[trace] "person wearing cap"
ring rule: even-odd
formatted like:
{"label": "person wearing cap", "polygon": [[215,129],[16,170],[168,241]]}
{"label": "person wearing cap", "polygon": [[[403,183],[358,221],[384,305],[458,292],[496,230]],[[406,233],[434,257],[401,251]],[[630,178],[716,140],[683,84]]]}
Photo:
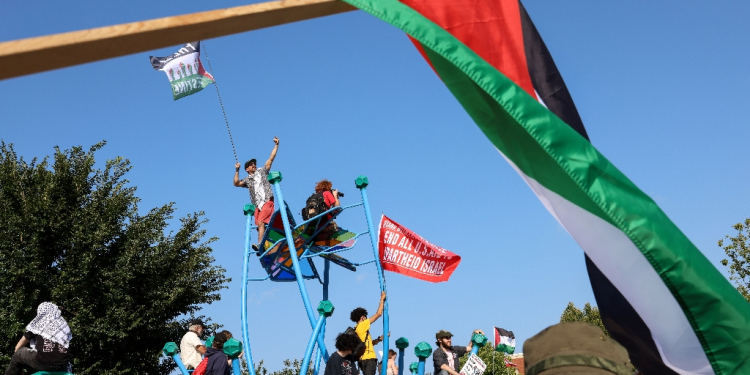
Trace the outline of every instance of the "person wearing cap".
{"label": "person wearing cap", "polygon": [[[256,159],[251,159],[244,164],[245,170],[249,175],[240,181],[239,176],[240,163],[235,163],[235,172],[233,180],[234,187],[244,187],[249,189],[252,204],[256,206],[254,214],[258,232],[258,244],[262,239],[267,225],[274,210],[273,192],[268,177],[269,172],[278,150],[279,142],[278,137],[274,137],[273,141],[275,145],[271,152],[270,156],[262,168],[257,168],[257,163]],[[258,252],[258,246],[253,243],[252,247]]]}
{"label": "person wearing cap", "polygon": [[[459,375],[459,358],[472,350],[472,343],[470,339],[468,346],[452,346],[452,333],[446,330],[441,330],[436,333],[436,342],[437,348],[433,353],[434,375]],[[477,329],[472,332],[472,336],[475,332],[484,334],[482,330]]]}
{"label": "person wearing cap", "polygon": [[523,347],[525,371],[526,375],[559,375],[566,374],[631,375],[633,370],[629,360],[627,350],[618,343],[605,335],[601,328],[586,322],[567,322],[551,326],[525,341]]}
{"label": "person wearing cap", "polygon": [[180,343],[180,356],[184,366],[188,369],[195,369],[200,363],[202,359],[201,355],[206,354],[206,348],[200,338],[205,327],[201,319],[195,319],[190,322],[189,330],[183,337]]}

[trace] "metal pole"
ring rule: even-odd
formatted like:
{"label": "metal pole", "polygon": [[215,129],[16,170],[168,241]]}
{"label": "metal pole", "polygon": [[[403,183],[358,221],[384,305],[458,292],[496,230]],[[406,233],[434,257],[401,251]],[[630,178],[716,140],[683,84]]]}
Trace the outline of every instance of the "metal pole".
{"label": "metal pole", "polygon": [[[249,334],[247,316],[247,296],[248,274],[248,270],[250,251],[250,243],[251,229],[253,228],[252,219],[255,209],[255,205],[249,204],[244,206],[243,210],[246,217],[245,246],[244,249],[243,272],[241,292],[242,296],[241,305],[241,312],[242,334],[243,339],[245,356],[248,365],[249,375],[255,375],[254,364],[252,358],[249,340]],[[239,375],[238,371],[235,375]]]}
{"label": "metal pole", "polygon": [[[319,348],[316,352],[316,356],[314,368],[314,375],[318,375],[319,371],[319,368],[322,357],[322,353],[320,349]],[[325,338],[326,322],[324,321],[322,329],[320,335],[324,341]]]}
{"label": "metal pole", "polygon": [[177,365],[179,370],[180,370],[183,375],[189,375],[188,371],[187,370],[181,360],[179,352],[172,355],[172,357],[173,359]]}
{"label": "metal pole", "polygon": [[300,375],[307,375],[307,369],[309,368],[310,358],[312,355],[312,351],[316,342],[321,329],[325,321],[325,317],[321,315],[318,320],[317,324],[309,341],[303,358],[302,366],[300,370]]}
{"label": "metal pole", "polygon": [[419,358],[417,373],[419,375],[424,375],[425,369],[425,358]]}
{"label": "metal pole", "polygon": [[398,375],[403,375],[404,359],[404,349],[399,349],[398,370]]}
{"label": "metal pole", "polygon": [[[386,292],[386,286],[381,263],[379,259],[379,254],[375,229],[372,221],[366,189],[366,187],[370,184],[366,176],[360,175],[355,181],[355,185],[361,192],[362,199],[370,237],[377,270],[381,289],[382,292]],[[384,357],[386,357],[389,349],[389,326],[388,303],[387,297],[384,304],[383,319],[383,335],[384,339],[383,344],[383,349]],[[387,366],[382,366],[381,375],[387,375]]]}
{"label": "metal pole", "polygon": [[[432,349],[429,343],[423,341],[416,345],[414,351],[419,360],[417,370],[417,375],[424,375],[425,365],[425,361],[427,357],[429,357],[432,352]],[[436,375],[438,374],[433,374]]]}
{"label": "metal pole", "polygon": [[311,357],[316,341],[323,341],[321,335],[320,335],[325,326],[326,318],[331,316],[334,310],[334,307],[330,301],[325,300],[321,301],[317,309],[319,316],[317,323],[308,343],[303,360],[300,375],[307,375]]}
{"label": "metal pole", "polygon": [[398,375],[403,375],[404,367],[404,350],[409,346],[409,342],[407,338],[403,337],[402,337],[398,339],[397,339],[395,345],[396,343],[396,347],[399,349],[398,368]]}
{"label": "metal pole", "polygon": [[323,293],[323,300],[328,300],[329,275],[330,273],[330,260],[326,258],[325,260],[324,258],[324,272]]}
{"label": "metal pole", "polygon": [[[275,204],[278,205],[279,214],[281,217],[289,251],[295,273],[296,279],[307,315],[311,325],[314,329],[318,323],[313,313],[304,281],[291,230],[280,186],[280,181],[283,179],[281,173],[277,171],[271,171],[267,180],[273,184]],[[318,347],[323,351],[324,359],[327,363],[329,356],[324,342],[318,335]]]}
{"label": "metal pole", "polygon": [[[330,260],[325,258],[324,263],[324,269],[323,292],[323,300],[328,300],[328,292],[330,269]],[[320,349],[316,351],[316,356],[313,375],[318,375],[321,358],[322,354]],[[324,322],[320,335],[324,341],[325,338],[326,323]]]}

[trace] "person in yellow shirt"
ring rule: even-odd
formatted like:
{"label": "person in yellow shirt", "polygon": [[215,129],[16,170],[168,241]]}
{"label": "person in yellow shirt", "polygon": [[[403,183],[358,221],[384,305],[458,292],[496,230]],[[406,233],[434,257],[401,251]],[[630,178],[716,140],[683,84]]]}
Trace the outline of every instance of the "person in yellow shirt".
{"label": "person in yellow shirt", "polygon": [[375,339],[371,338],[369,330],[372,323],[382,316],[386,294],[385,292],[381,292],[381,296],[378,310],[371,317],[367,317],[368,311],[360,306],[351,312],[350,319],[356,323],[355,331],[359,337],[365,344],[366,350],[359,360],[359,367],[363,375],[375,375],[377,370],[377,358],[373,346],[379,344],[383,339],[382,335]]}

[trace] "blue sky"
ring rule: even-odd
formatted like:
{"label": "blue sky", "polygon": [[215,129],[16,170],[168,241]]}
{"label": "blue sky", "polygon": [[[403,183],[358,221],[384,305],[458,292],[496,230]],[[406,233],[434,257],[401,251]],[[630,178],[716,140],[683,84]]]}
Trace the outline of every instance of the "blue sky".
{"label": "blue sky", "polygon": [[[439,245],[462,256],[462,262],[448,283],[432,284],[387,272],[392,340],[405,335],[412,343],[432,342],[437,329],[451,330],[457,343],[467,343],[472,329],[499,326],[515,332],[520,352],[524,340],[557,321],[569,300],[579,306],[594,301],[580,249],[482,134],[414,48],[402,32],[360,11],[210,40],[206,44],[241,159],[266,159],[277,135],[282,141],[273,169],[283,172],[283,194],[296,213],[321,177],[347,194],[342,203],[353,203],[358,196],[353,181],[360,173],[370,177],[369,195],[375,222],[383,213]],[[750,2],[583,2],[524,1],[526,6],[566,81],[594,145],[655,201],[718,268],[724,252],[715,244],[748,214],[748,99],[750,25],[746,21]],[[98,154],[99,162],[121,155],[134,164],[128,178],[138,189],[141,211],[174,201],[178,217],[197,211],[206,212],[208,235],[220,237],[213,245],[215,258],[233,280],[220,300],[202,311],[239,336],[240,288],[244,222],[241,209],[248,199],[246,191],[231,186],[234,159],[214,87],[174,102],[166,76],[150,68],[148,55],[165,56],[177,50],[178,46],[168,48],[0,82],[0,137],[27,159],[52,154],[54,146],[90,145],[105,139],[109,144]],[[0,0],[0,40],[4,41],[246,4],[238,1],[18,2]],[[302,358],[310,329],[295,283],[250,283],[250,341],[255,361],[263,359],[270,370],[279,369],[284,358]],[[378,299],[378,283],[374,265],[355,272],[333,267],[330,298],[337,309],[328,324],[327,344],[349,324],[348,312],[360,305],[374,312]],[[355,231],[366,228],[363,211],[350,211],[338,223]],[[373,257],[366,241],[346,256],[362,262]],[[321,300],[321,287],[309,281],[312,303]],[[251,276],[261,276],[262,269],[251,262]],[[408,349],[406,363],[417,360]]]}

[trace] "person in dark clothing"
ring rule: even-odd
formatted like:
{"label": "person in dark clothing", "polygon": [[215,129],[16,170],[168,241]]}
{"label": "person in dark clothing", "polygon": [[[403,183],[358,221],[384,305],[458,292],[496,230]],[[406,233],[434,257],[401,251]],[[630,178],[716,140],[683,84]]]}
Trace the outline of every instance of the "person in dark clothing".
{"label": "person in dark clothing", "polygon": [[34,373],[40,371],[61,372],[70,371],[69,363],[71,356],[69,350],[69,345],[72,338],[72,333],[66,321],[61,315],[59,308],[54,303],[44,302],[37,308],[37,315],[26,327],[26,331],[17,344],[9,365],[4,375],[21,375],[26,369],[26,373]]}
{"label": "person in dark clothing", "polygon": [[355,365],[355,361],[352,355],[352,351],[356,348],[359,343],[355,336],[343,333],[340,333],[336,339],[335,346],[337,351],[332,354],[326,364],[324,375],[358,375],[359,373]]}
{"label": "person in dark clothing", "polygon": [[[437,348],[433,353],[434,375],[460,375],[459,362],[459,358],[468,352],[471,352],[473,345],[470,340],[468,346],[452,346],[452,333],[445,330],[441,330],[436,333],[436,342]],[[472,335],[476,333],[484,334],[482,330],[477,329],[472,332]]]}
{"label": "person in dark clothing", "polygon": [[224,344],[227,340],[226,335],[221,332],[216,334],[211,347],[206,350],[205,356],[208,360],[205,375],[230,375],[231,371],[228,365],[229,360],[227,355],[223,351]]}

